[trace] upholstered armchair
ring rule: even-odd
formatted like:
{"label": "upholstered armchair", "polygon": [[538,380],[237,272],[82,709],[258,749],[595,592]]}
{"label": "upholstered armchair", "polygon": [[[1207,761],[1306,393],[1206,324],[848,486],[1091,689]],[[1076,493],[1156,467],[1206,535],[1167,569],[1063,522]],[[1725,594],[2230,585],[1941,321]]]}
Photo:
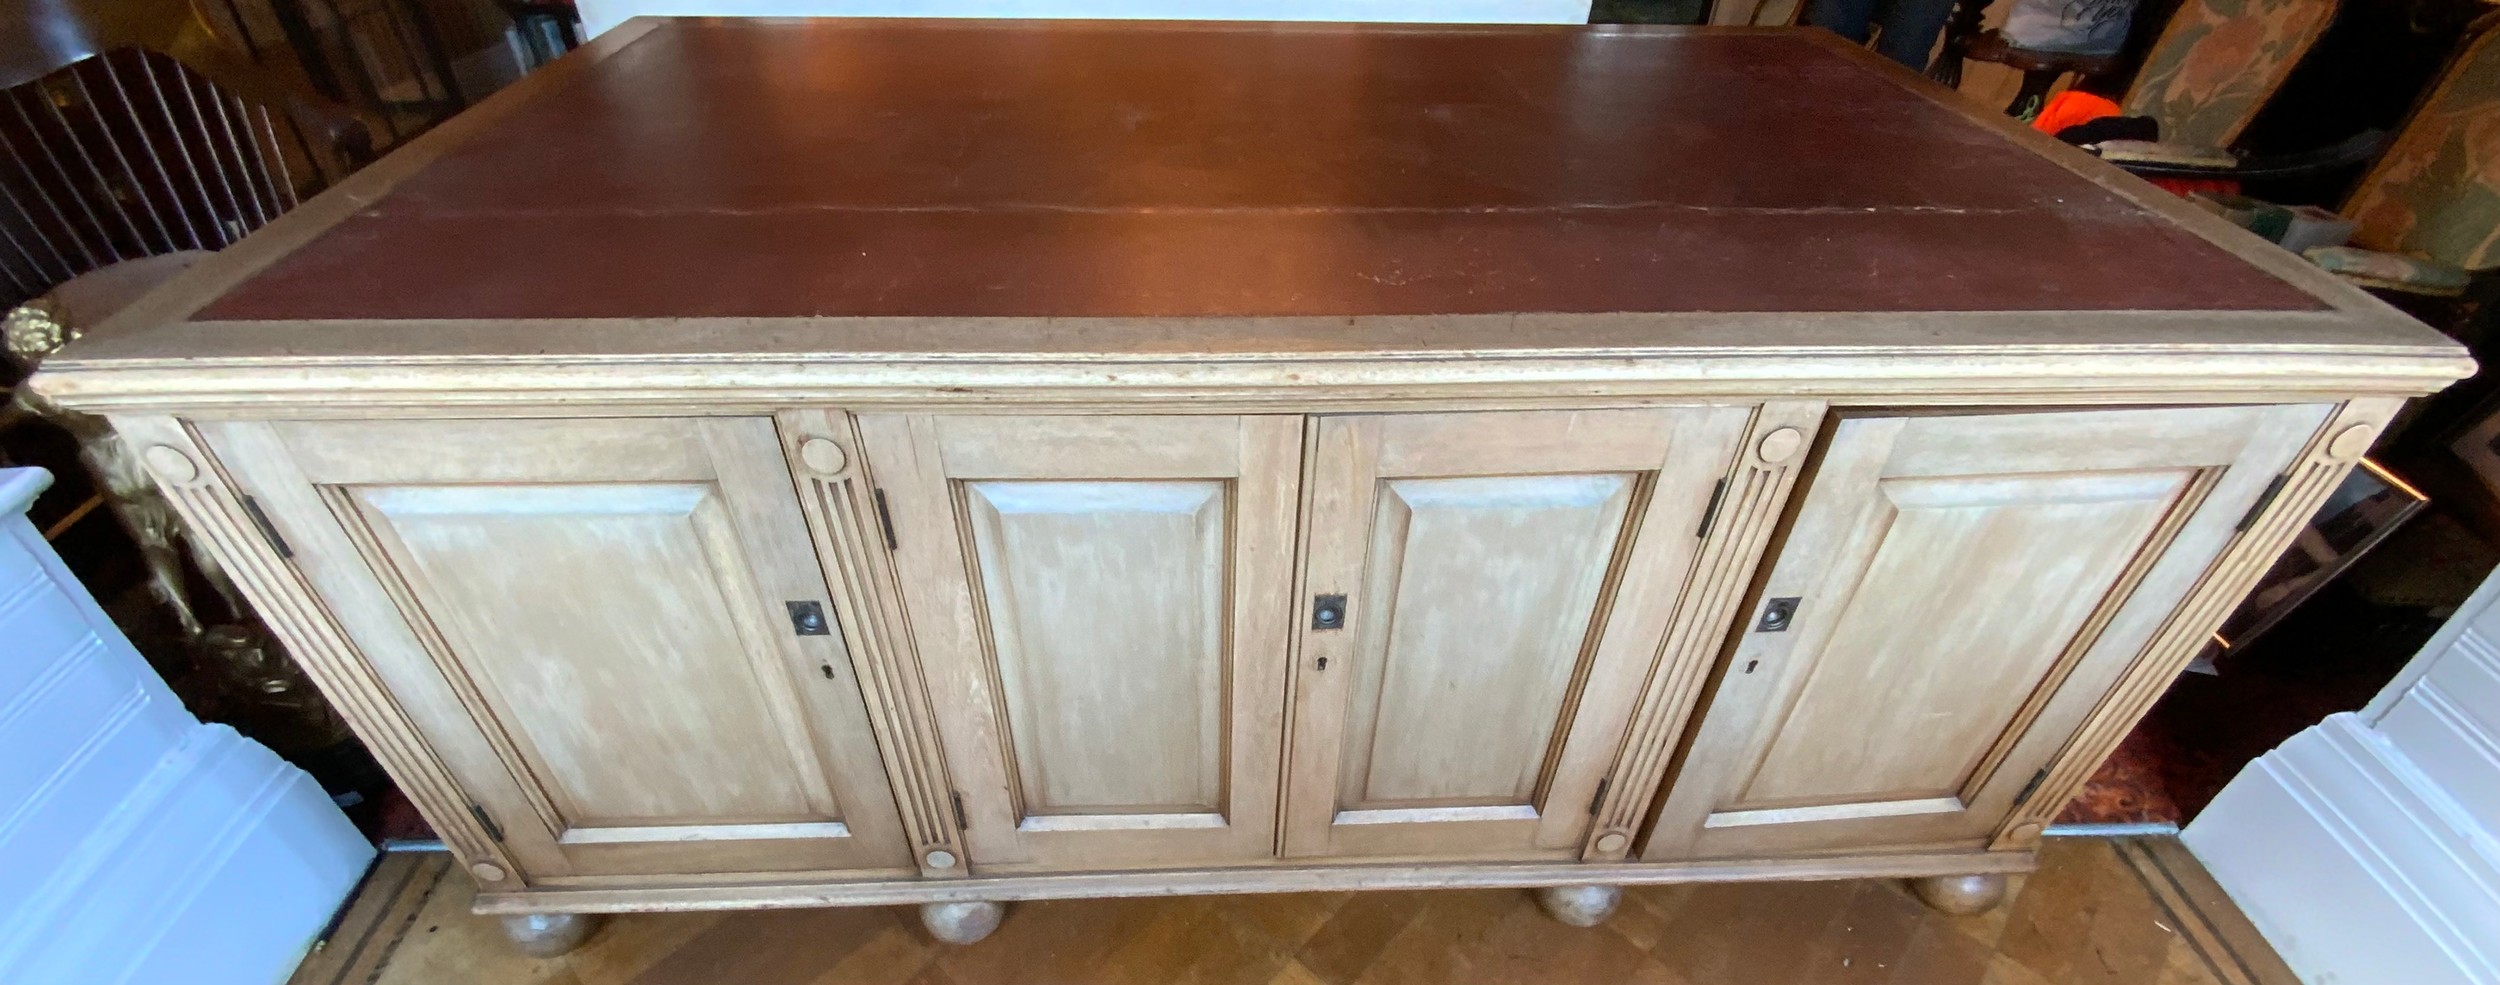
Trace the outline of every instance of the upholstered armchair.
{"label": "upholstered armchair", "polygon": [[[2160,126],[2161,145],[2141,148],[2140,153],[2166,160],[2173,156],[2207,168],[2231,161],[2226,149],[2264,106],[2334,18],[2340,0],[2184,0],[2148,51],[2133,85],[2118,102],[2122,115],[2153,117]],[[2006,111],[2027,120],[2038,112],[2058,78],[2070,73],[2088,77],[2112,72],[2123,63],[2117,55],[2022,49],[1999,32],[1980,28],[1992,0],[1960,0],[1942,50],[1927,75],[1947,85],[1959,85],[1963,59],[1999,63],[2023,72],[2023,84]]]}
{"label": "upholstered armchair", "polygon": [[2310,249],[2304,254],[2319,266],[2364,287],[2413,295],[2454,296],[2464,292],[2473,273],[2500,266],[2500,43],[2500,13],[2476,22],[2434,84],[2413,110],[2386,153],[2360,183],[2340,211],[2356,224],[2351,246]]}
{"label": "upholstered armchair", "polygon": [[2234,147],[2239,138],[2334,19],[2339,0],[2189,0],[2172,17],[2146,57],[2136,79],[2119,103],[2122,115],[2151,117],[2159,124],[2159,142],[2109,140],[2092,148],[2104,159],[2145,178],[2248,179],[2329,172],[2364,162],[2387,147],[2388,134],[2368,129],[2335,144],[2294,153],[2251,158]]}
{"label": "upholstered armchair", "polygon": [[2331,22],[2338,8],[2337,0],[2188,0],[2175,12],[2148,53],[2135,80],[2119,103],[2125,115],[2153,117],[2160,125],[2161,143],[2210,152],[2231,146]]}

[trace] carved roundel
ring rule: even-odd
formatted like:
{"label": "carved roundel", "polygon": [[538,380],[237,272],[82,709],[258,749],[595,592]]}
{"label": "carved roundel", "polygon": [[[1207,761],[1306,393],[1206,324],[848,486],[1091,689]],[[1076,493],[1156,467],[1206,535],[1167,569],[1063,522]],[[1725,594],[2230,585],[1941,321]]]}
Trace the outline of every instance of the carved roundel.
{"label": "carved roundel", "polygon": [[1793,427],[1780,427],[1764,435],[1757,446],[1757,454],[1765,463],[1776,464],[1785,461],[1797,453],[1805,444],[1805,437],[1800,429]]}
{"label": "carved roundel", "polygon": [[847,463],[847,457],[840,445],[830,439],[819,437],[810,437],[799,445],[799,457],[808,468],[818,473],[829,476],[840,473]]}
{"label": "carved roundel", "polygon": [[201,473],[199,466],[189,455],[180,449],[167,445],[160,444],[148,447],[141,454],[142,460],[157,477],[170,484],[187,484],[197,480]]}
{"label": "carved roundel", "polygon": [[2376,436],[2376,428],[2367,422],[2348,426],[2332,438],[2327,448],[2328,454],[2337,461],[2357,459],[2367,452]]}

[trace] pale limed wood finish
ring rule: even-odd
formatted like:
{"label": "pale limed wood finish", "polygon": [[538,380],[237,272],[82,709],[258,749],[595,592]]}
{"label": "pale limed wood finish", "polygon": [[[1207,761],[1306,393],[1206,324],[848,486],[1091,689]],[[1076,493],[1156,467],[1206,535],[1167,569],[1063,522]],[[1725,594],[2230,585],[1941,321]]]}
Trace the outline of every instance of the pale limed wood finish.
{"label": "pale limed wood finish", "polygon": [[924,677],[915,653],[883,535],[876,490],[868,479],[854,423],[847,414],[820,409],[784,411],[776,423],[821,564],[832,574],[840,626],[851,651],[880,747],[888,751],[883,760],[915,858],[925,878],[961,877],[967,873],[961,830],[952,811],[952,795]]}
{"label": "pale limed wood finish", "polygon": [[960,902],[935,902],[922,904],[918,911],[922,926],[934,940],[948,944],[972,944],[984,939],[997,929],[1004,915],[1004,905],[991,901],[964,901]]}
{"label": "pale limed wood finish", "polygon": [[348,722],[483,890],[516,890],[525,886],[514,854],[467,806],[470,801],[444,750],[433,747],[404,702],[410,696],[394,694],[337,621],[302,572],[261,531],[252,512],[196,433],[182,421],[167,417],[117,416],[111,420],[116,432],[129,441],[184,521],[201,536],[260,616]]}
{"label": "pale limed wood finish", "polygon": [[[1369,888],[1623,884],[2018,872],[2030,864],[2040,825],[2122,735],[2350,463],[2328,452],[2353,427],[2376,433],[2401,399],[2435,389],[2471,369],[2458,347],[2226,223],[1816,33],[1796,37],[1853,86],[2080,194],[2046,213],[2058,223],[2126,219],[2175,244],[2190,239],[2290,287],[2282,310],[2059,310],[2046,287],[2006,300],[2022,310],[1780,311],[1778,297],[1725,310],[205,320],[198,314],[377,204],[420,192],[418,177],[513,140],[541,140],[549,108],[652,68],[691,36],[732,29],[639,20],[309,202],[48,362],[37,385],[70,408],[114,414],[183,512],[504,913],[807,906]],[[743,650],[829,689],[769,707],[794,708],[835,750],[794,743],[770,711],[728,723],[717,746],[667,752],[729,778],[825,761],[837,823],[803,782],[702,806],[801,809],[763,820],[679,817],[692,832],[885,830],[873,857],[829,859],[838,838],[784,838],[806,857],[736,858],[738,841],[562,844],[539,804],[608,807],[634,769],[558,778],[543,763],[579,755],[579,722],[480,720],[499,701],[445,675],[485,670],[526,633],[477,645],[409,629],[410,611],[456,610],[475,621],[522,604],[423,572],[422,555],[442,552],[442,514],[468,497],[511,512],[537,485],[606,486],[600,497],[661,535],[590,545],[579,582],[610,599],[693,596],[744,583],[771,606],[740,619],[726,602],[703,653],[780,614],[804,571],[834,625],[826,635]],[[1864,825],[1764,813],[1755,847],[1639,842],[1662,798],[1761,772],[1787,795],[1748,804],[1758,812],[1941,801],[1920,794],[1942,747],[1884,731],[1911,704],[1854,703],[1797,687],[1798,705],[1820,723],[1786,748],[1732,721],[1726,642],[1754,647],[1749,592],[1763,579],[1859,577],[1804,569],[1795,533],[1821,502],[1864,502],[1868,484],[1849,485],[1840,429],[2014,413],[2078,422],[2034,441],[1944,444],[1969,467],[1894,485],[1917,506],[1895,539],[1988,555],[1951,516],[1996,510],[2033,554],[2005,582],[2024,603],[1972,614],[2033,646],[1981,649],[1982,670],[2063,678],[2012,708],[1956,681],[1960,668],[1824,646],[1807,655],[1944,713],[1938,736],[1990,750],[1971,763],[1973,809],[1864,817]],[[1546,707],[1487,732],[1538,763],[1535,825],[1418,823],[1366,846],[1342,837],[1343,749],[1320,750],[1288,721],[1327,674],[1303,658],[1313,634],[1305,571],[1345,573],[1350,598],[1381,593],[1369,555],[1380,543],[1497,543],[1486,526],[1443,523],[1503,496],[1584,532],[1537,544],[1535,593],[1456,601],[1411,586],[1478,574],[1433,554],[1415,555],[1422,580],[1393,593],[1448,635],[1506,639],[1504,647],[1357,645],[1360,621],[1333,637],[1356,653],[1428,651],[1457,676],[1526,685],[1500,695],[1461,692],[1459,705]],[[1323,431],[1352,421],[1469,421],[1485,434],[1535,433],[1539,419],[1707,420],[1727,442],[1714,457],[1667,449],[1643,466],[1607,466],[1570,433],[1545,445],[1442,436],[1427,444],[1456,456],[1509,460],[1512,470],[1389,470],[1365,490],[1327,468]],[[330,424],[420,436],[393,457],[414,464],[455,445],[423,436],[529,432],[441,457],[554,477],[461,490],[473,480],[262,487],[276,437]],[[1396,745],[1409,730],[1447,737],[1447,721],[1376,660],[1369,718],[1328,726],[1387,739],[1390,793],[1445,802],[1400,810],[1483,811],[1448,795],[1518,788],[1518,758],[1435,762]],[[1258,42],[1342,50],[1489,43],[1504,50],[1655,50],[1500,39],[1509,29],[1285,27]],[[2251,426],[2294,464],[2273,502],[2243,530],[2214,539],[2207,512],[2238,513],[2269,483],[2222,451],[2233,417],[2311,424]],[[1450,214],[1577,224],[1574,202],[1637,209],[1697,204],[1544,199],[1531,209],[1458,181]],[[1699,203],[1686,219],[1761,218],[1826,232],[1815,188],[1775,203]],[[648,472],[701,460],[679,442],[609,439],[631,429],[724,429],[732,472]],[[723,540],[646,488],[705,485],[741,533]],[[1590,610],[1576,628],[1532,627],[1510,637],[1448,628],[1505,612]],[[701,571],[641,565],[627,578],[617,559],[676,555],[733,541],[744,557]],[[1863,771],[1886,790],[1813,789],[1866,744],[1903,754]],[[2151,421],[2119,443],[2154,465],[2101,468],[2093,420]],[[1648,530],[1724,481],[1707,536]],[[1594,589],[1554,558],[1619,525]],[[1322,491],[1407,504],[1403,540],[1379,511],[1339,507],[1322,539]],[[1408,182],[1282,188],[1333,209]],[[1943,237],[2003,210],[1900,212]],[[708,679],[688,698],[707,709],[775,692]],[[379,511],[415,523],[417,539],[352,538]],[[1428,220],[1432,208],[1347,213],[1344,229]],[[1543,654],[1594,640],[1557,692]],[[2124,654],[2038,643],[2137,633]],[[1081,301],[1117,305],[1126,281],[1088,282]],[[1156,51],[1199,27],[1136,25]],[[593,647],[556,650],[552,664],[603,667]],[[1340,284],[1362,255],[1301,269]],[[1903,574],[1951,588],[1954,572],[1909,563]],[[632,650],[626,629],[566,636]],[[295,552],[261,535],[248,492]],[[1091,222],[1081,212],[1030,211],[1035,224]],[[1296,832],[1322,831],[1321,851],[1289,854]],[[2104,537],[2038,519],[2074,511]],[[2100,590],[2052,591],[2045,582],[2109,578]],[[528,535],[571,552],[560,523]],[[1392,124],[1434,107],[1388,105]]]}
{"label": "pale limed wood finish", "polygon": [[2330,406],[2286,405],[1979,415],[1842,415],[1733,648],[1643,853],[1646,858],[1701,857],[1886,845],[1983,846],[2061,748],[2240,531],[2239,522],[2325,422]]}
{"label": "pale limed wood finish", "polygon": [[513,914],[500,917],[500,924],[506,938],[513,942],[516,952],[535,958],[554,958],[570,952],[596,932],[602,920],[598,914]]}
{"label": "pale limed wood finish", "polygon": [[1583,857],[1595,861],[1627,858],[1646,826],[1661,782],[1688,724],[1689,715],[1710,672],[1789,495],[1808,460],[1809,445],[1825,419],[1825,406],[1819,402],[1775,401],[1762,405],[1742,442],[1737,464],[1714,494],[1718,501],[1689,576],[1676,599],[1670,634],[1643,689],[1639,705],[1587,837]]}
{"label": "pale limed wood finish", "polygon": [[1940,875],[2029,872],[2037,863],[2033,851],[1867,851],[1842,855],[1666,862],[1483,862],[1431,864],[1333,861],[1315,864],[1200,866],[1154,870],[998,875],[959,880],[847,878],[674,885],[655,882],[631,888],[555,888],[508,892],[482,890],[475,904],[480,914],[678,912],[993,901],[1013,901],[1451,888],[1544,888],[1574,886],[1633,886],[1721,882],[1825,881],[1855,879],[1898,880]]}
{"label": "pale limed wood finish", "polygon": [[1113,982],[1193,982],[1205,985],[1390,985],[1425,982],[1496,982],[1543,985],[2290,985],[2297,981],[2222,895],[2175,891],[2201,874],[2173,842],[2169,865],[2142,864],[2140,845],[2060,837],[2044,847],[2039,871],[2015,879],[2009,906],[1972,918],[1929,910],[1895,881],[1639,886],[1625,889],[1617,912],[1595,928],[1560,926],[1519,890],[1335,892],[1128,900],[1073,900],[1015,905],[995,935],[971,948],[937,944],[904,907],[620,915],[579,951],[550,962],[512,954],[489,918],[469,914],[470,888],[436,856],[391,856],[352,904],[347,921],[290,985],[687,985],[704,982],[774,985],[1067,985]]}
{"label": "pale limed wood finish", "polygon": [[1940,912],[1958,916],[1969,916],[1987,912],[2000,904],[2008,893],[2009,879],[2001,874],[1966,874],[1962,875],[1930,877],[1909,880],[1908,884],[1920,899]]}
{"label": "pale limed wood finish", "polygon": [[[905,848],[843,637],[831,631],[832,607],[769,420],[745,419],[203,424],[205,440],[295,553],[292,560],[454,769],[475,810],[493,821],[533,882],[615,875],[883,868],[906,865]],[[792,607],[813,608],[817,622],[804,626]]]}
{"label": "pale limed wood finish", "polygon": [[2038,846],[2044,828],[2183,670],[2293,540],[2402,407],[2402,400],[2365,399],[2345,402],[2313,436],[2283,475],[2283,489],[2263,512],[2246,520],[2244,530],[2174,611],[2157,636],[2099,702],[2071,742],[2057,754],[2033,795],[2023,801],[2001,826],[1991,847],[2000,850],[2028,850]]}
{"label": "pale limed wood finish", "polygon": [[1315,420],[1300,602],[1342,596],[1342,619],[1300,613],[1284,851],[1287,856],[1568,857],[1575,854],[1672,610],[1642,601],[1675,596],[1691,564],[1703,517],[1750,414],[1747,408],[1662,408],[1641,410],[1325,417]]}
{"label": "pale limed wood finish", "polygon": [[1300,421],[1291,417],[1004,417],[871,414],[859,420],[865,449],[892,516],[894,558],[961,804],[971,861],[991,871],[1174,865],[1272,856],[1283,710],[1284,658]]}
{"label": "pale limed wood finish", "polygon": [[1539,907],[1555,920],[1571,927],[1593,927],[1602,923],[1613,914],[1622,901],[1623,889],[1615,886],[1599,885],[1593,886],[1549,887],[1534,891]]}

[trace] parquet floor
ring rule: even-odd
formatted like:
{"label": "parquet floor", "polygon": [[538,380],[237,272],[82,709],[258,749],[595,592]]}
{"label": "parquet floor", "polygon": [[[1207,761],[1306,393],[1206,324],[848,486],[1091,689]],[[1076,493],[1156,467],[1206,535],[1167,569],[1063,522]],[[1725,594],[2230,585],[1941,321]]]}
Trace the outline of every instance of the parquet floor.
{"label": "parquet floor", "polygon": [[1600,928],[1574,929],[1548,920],[1522,890],[1477,890],[1061,901],[1014,904],[996,935],[974,946],[948,947],[928,940],[909,907],[617,916],[577,952],[551,961],[521,958],[503,941],[494,920],[467,913],[472,887],[440,854],[390,856],[367,883],[332,938],[299,969],[293,985],[1379,985],[1596,985],[2288,985],[2295,981],[2174,841],[2053,839],[2010,903],[1983,917],[1953,918],[1930,912],[1892,881],[1633,888],[1618,913]]}

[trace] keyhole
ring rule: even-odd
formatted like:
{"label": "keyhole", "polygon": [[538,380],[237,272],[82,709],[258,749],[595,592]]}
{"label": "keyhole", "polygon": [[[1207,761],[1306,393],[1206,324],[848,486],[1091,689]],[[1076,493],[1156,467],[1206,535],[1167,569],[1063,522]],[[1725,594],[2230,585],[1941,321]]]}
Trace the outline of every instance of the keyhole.
{"label": "keyhole", "polygon": [[835,673],[832,667],[828,664],[820,664],[820,670],[825,679],[831,680],[835,678]]}
{"label": "keyhole", "polygon": [[1758,660],[1749,660],[1743,669],[1743,673],[1749,674],[1754,672],[1758,664]]}
{"label": "keyhole", "polygon": [[1317,658],[1316,664],[1316,669],[1324,671],[1328,664],[1328,658],[1324,657]]}

